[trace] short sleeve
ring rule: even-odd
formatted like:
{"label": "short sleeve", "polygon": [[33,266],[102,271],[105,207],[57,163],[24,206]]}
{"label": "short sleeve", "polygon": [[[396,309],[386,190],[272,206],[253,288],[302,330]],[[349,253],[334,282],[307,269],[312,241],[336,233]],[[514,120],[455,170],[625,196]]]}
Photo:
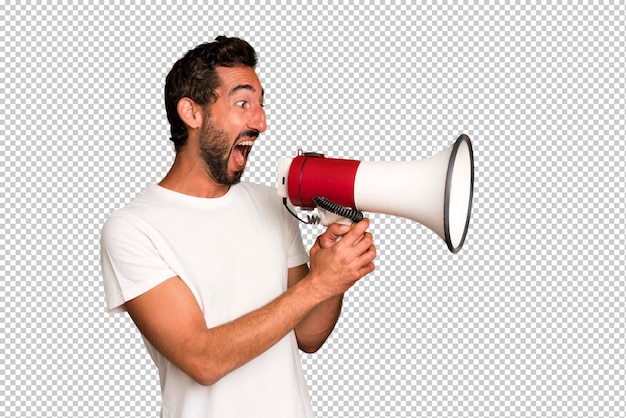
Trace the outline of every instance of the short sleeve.
{"label": "short sleeve", "polygon": [[105,223],[102,229],[100,240],[100,258],[107,310],[110,313],[126,311],[124,303],[142,294],[168,279],[177,275],[167,264],[155,246],[150,228],[133,218],[114,213]]}

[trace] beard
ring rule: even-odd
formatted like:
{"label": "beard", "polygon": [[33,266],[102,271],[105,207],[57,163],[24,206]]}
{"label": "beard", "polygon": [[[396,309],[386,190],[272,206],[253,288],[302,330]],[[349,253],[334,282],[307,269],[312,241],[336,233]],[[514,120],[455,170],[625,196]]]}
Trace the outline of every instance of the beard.
{"label": "beard", "polygon": [[240,182],[244,170],[235,171],[233,175],[229,175],[228,168],[232,148],[228,140],[228,135],[223,131],[219,129],[207,118],[204,122],[200,132],[199,143],[200,154],[206,166],[208,172],[211,178],[220,185],[231,186]]}

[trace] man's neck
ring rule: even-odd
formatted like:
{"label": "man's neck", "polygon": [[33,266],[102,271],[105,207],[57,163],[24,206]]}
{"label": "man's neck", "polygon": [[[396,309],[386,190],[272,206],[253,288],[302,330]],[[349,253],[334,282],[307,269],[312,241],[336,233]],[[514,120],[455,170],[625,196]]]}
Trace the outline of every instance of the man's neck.
{"label": "man's neck", "polygon": [[168,173],[159,184],[162,187],[184,194],[197,197],[208,198],[215,198],[224,196],[228,191],[230,187],[216,183],[211,177],[204,166],[196,159],[185,158],[184,154],[185,150],[180,150],[177,154],[174,162]]}

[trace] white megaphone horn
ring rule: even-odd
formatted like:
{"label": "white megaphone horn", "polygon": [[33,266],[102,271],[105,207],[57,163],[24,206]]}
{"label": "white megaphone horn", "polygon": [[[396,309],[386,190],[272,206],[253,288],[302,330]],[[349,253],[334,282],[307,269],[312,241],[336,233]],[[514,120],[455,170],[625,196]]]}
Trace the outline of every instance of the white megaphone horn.
{"label": "white megaphone horn", "polygon": [[348,218],[360,211],[379,213],[403,217],[423,224],[444,239],[450,251],[457,254],[465,240],[468,230],[473,198],[474,169],[472,143],[467,135],[461,135],[449,148],[431,157],[417,161],[401,162],[372,162],[327,158],[320,154],[299,152],[297,157],[280,159],[278,166],[278,192],[285,202],[287,197],[294,206],[327,210]]}

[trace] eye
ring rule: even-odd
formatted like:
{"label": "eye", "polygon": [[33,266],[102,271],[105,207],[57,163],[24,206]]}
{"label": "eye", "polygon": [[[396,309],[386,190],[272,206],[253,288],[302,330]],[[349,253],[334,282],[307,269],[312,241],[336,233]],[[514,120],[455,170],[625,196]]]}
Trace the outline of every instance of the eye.
{"label": "eye", "polygon": [[246,101],[244,100],[240,100],[235,103],[235,105],[241,108],[244,108],[246,103]]}

